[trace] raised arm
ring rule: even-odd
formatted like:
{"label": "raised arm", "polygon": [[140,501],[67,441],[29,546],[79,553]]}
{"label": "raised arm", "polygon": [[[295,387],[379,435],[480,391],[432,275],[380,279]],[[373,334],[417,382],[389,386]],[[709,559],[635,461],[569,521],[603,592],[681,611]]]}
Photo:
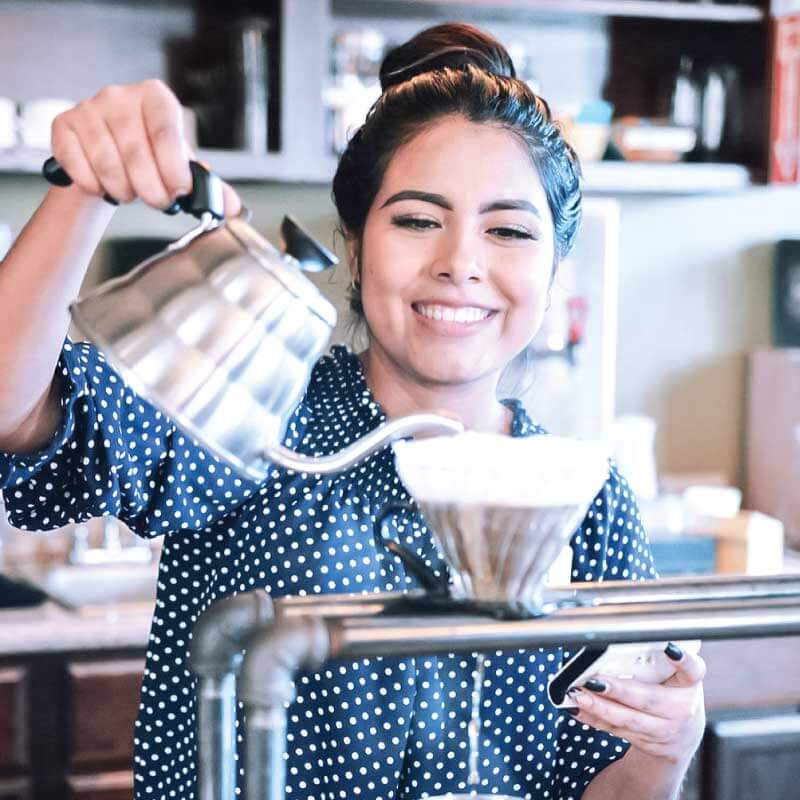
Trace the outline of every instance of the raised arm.
{"label": "raised arm", "polygon": [[[101,199],[106,194],[122,203],[138,199],[155,208],[164,208],[191,190],[190,151],[183,134],[181,104],[161,81],[149,80],[133,85],[108,87],[56,118],[52,133],[52,152],[74,181],[70,188],[52,188],[0,265],[0,410],[0,450],[27,454],[45,445],[55,433],[61,420],[58,379],[55,370],[69,324],[68,304],[77,294],[91,257],[113,215],[115,207]],[[226,212],[238,214],[240,203],[234,192],[226,186]]]}

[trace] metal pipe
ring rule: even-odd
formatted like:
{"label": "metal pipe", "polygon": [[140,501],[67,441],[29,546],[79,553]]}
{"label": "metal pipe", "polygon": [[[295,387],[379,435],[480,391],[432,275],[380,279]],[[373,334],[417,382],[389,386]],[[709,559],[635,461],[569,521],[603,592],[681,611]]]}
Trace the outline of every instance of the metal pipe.
{"label": "metal pipe", "polygon": [[254,592],[225,598],[208,608],[194,625],[190,652],[190,663],[192,670],[199,678],[197,696],[198,775],[198,797],[202,800],[234,800],[236,786],[235,732],[236,708],[236,677],[243,658],[242,650],[248,637],[256,630],[262,629],[273,620],[272,599],[262,589]]}
{"label": "metal pipe", "polygon": [[730,599],[751,599],[757,597],[800,597],[800,574],[784,574],[783,575],[744,577],[732,575],[708,575],[689,578],[664,578],[648,581],[611,581],[575,583],[544,590],[545,601],[550,599],[574,597],[589,605],[648,602]]}
{"label": "metal pipe", "polygon": [[247,732],[245,750],[245,798],[283,798],[285,793],[285,772],[284,759],[287,727],[286,712],[284,708],[267,710],[247,705]]}
{"label": "metal pipe", "polygon": [[199,679],[197,695],[198,773],[198,793],[201,800],[232,800],[235,796],[236,783],[235,740],[236,707],[235,674],[231,672],[221,677],[206,676]]}
{"label": "metal pipe", "polygon": [[294,673],[301,668],[319,668],[327,659],[330,647],[326,624],[322,618],[311,616],[281,619],[272,626],[257,633],[248,643],[248,652],[243,664],[239,681],[239,694],[244,704],[247,722],[246,737],[248,742],[246,750],[246,800],[284,797],[285,777],[284,757],[286,741],[286,708],[294,699]]}
{"label": "metal pipe", "polygon": [[342,594],[291,596],[274,599],[275,619],[312,615],[322,617],[366,616],[380,614],[394,602],[412,597],[422,598],[426,595],[424,591],[415,589],[407,592],[385,592],[365,594]]}
{"label": "metal pipe", "polygon": [[[320,601],[283,599],[279,618],[272,628],[260,631],[249,642],[238,686],[247,711],[247,800],[284,800],[285,707],[293,700],[293,674],[299,668],[315,668],[328,659],[356,659],[375,656],[397,656],[549,646],[598,644],[692,638],[731,638],[800,634],[800,595],[768,596],[774,591],[791,591],[784,579],[757,581],[752,599],[740,599],[749,581],[727,580],[715,587],[723,599],[701,600],[693,596],[697,588],[676,580],[673,590],[683,583],[683,595],[667,600],[663,594],[651,602],[636,602],[649,596],[642,590],[632,602],[611,603],[612,590],[606,596],[607,602],[562,609],[550,615],[527,620],[500,621],[485,617],[448,615],[404,617],[352,613],[380,606],[385,597],[364,595],[360,604],[354,596],[329,597]],[[329,617],[295,615],[299,609],[311,614],[327,609],[344,609],[345,615]]]}
{"label": "metal pipe", "polygon": [[623,604],[569,609],[530,620],[498,621],[480,617],[441,617],[344,618],[329,620],[332,658],[357,659],[376,655],[395,656],[534,647],[551,647],[563,645],[599,645],[615,643],[675,639],[717,639],[791,635],[800,634],[800,598],[758,598],[751,601],[733,600],[712,602]]}
{"label": "metal pipe", "polygon": [[[725,575],[713,575],[688,578],[664,578],[656,580],[634,582],[629,581],[580,582],[546,588],[543,594],[543,606],[550,607],[557,605],[598,606],[646,602],[651,603],[701,601],[779,597],[800,597],[800,574],[746,577]],[[337,616],[378,614],[396,601],[413,597],[422,598],[426,594],[421,589],[408,592],[388,592],[365,594],[339,594],[285,597],[274,600],[275,617],[313,614],[326,617]]]}

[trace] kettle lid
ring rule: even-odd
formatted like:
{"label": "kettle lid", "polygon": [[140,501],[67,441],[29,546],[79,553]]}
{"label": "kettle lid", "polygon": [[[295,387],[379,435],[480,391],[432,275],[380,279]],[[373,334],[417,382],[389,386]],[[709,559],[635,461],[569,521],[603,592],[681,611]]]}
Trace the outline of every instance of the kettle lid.
{"label": "kettle lid", "polygon": [[[268,241],[243,219],[229,216],[225,221],[225,226],[244,249],[263,266],[267,269],[293,294],[306,304],[311,311],[332,328],[336,325],[337,315],[335,308],[312,282],[302,274],[299,264],[295,266],[296,260],[291,254],[283,255]],[[335,256],[331,256],[336,264]]]}

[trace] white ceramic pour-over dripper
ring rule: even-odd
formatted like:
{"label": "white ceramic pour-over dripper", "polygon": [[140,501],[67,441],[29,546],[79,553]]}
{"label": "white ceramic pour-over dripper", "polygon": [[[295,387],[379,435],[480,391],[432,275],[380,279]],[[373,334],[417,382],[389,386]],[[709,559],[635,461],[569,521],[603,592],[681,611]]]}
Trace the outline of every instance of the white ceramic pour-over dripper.
{"label": "white ceramic pour-over dripper", "polygon": [[453,582],[451,593],[454,597],[497,602],[522,602],[541,605],[541,593],[548,571],[587,512],[585,506],[570,505],[547,508],[519,509],[485,506],[420,503],[421,510],[431,526],[440,548],[452,571]]}
{"label": "white ceramic pour-over dripper", "polygon": [[494,602],[540,604],[543,585],[548,572],[584,516],[608,475],[608,461],[604,444],[542,436],[515,439],[487,434],[468,433],[394,444],[398,473],[419,505],[452,572],[452,596]]}

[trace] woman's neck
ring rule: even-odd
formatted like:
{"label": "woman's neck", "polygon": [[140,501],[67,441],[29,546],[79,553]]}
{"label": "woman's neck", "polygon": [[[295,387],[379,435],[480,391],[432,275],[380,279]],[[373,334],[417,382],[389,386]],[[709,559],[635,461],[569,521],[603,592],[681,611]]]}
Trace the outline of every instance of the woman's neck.
{"label": "woman's neck", "polygon": [[367,347],[359,356],[369,390],[390,419],[414,413],[444,411],[457,416],[468,430],[510,434],[514,413],[496,398],[496,375],[464,384],[447,384],[425,383],[404,372],[376,347]]}

